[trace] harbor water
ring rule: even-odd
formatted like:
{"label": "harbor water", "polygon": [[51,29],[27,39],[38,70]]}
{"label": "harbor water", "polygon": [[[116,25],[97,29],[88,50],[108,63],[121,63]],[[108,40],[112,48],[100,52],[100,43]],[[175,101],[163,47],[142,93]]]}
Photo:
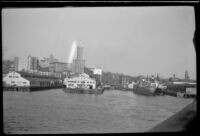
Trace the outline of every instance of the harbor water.
{"label": "harbor water", "polygon": [[130,91],[110,90],[106,90],[103,94],[99,95],[89,94],[72,94],[64,92],[62,89],[54,89],[50,90],[33,92],[25,92],[3,91],[3,121],[4,133],[9,134],[22,134],[26,133],[31,134],[41,134],[45,133],[49,134],[70,133],[124,133],[147,132],[152,128],[179,111],[189,104],[192,103],[193,99],[187,99],[168,96],[149,96],[137,95]]}

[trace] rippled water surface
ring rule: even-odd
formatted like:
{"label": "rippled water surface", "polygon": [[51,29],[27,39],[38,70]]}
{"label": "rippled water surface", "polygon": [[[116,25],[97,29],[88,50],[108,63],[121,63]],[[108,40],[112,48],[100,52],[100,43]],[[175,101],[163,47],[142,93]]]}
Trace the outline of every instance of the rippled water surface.
{"label": "rippled water surface", "polygon": [[145,132],[179,111],[193,101],[192,99],[186,99],[167,96],[147,96],[137,95],[132,92],[113,90],[106,91],[101,95],[79,94],[72,94],[66,93],[61,89],[50,90],[33,92],[10,92],[12,91],[3,92],[3,109],[4,131],[6,133],[13,133],[17,134],[26,133],[112,133],[135,132]]}

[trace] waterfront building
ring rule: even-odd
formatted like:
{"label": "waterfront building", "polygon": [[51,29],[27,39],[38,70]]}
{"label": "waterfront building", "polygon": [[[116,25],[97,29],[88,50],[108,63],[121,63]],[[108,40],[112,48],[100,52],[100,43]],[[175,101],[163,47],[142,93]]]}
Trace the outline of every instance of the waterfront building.
{"label": "waterfront building", "polygon": [[34,87],[44,87],[57,86],[61,86],[62,84],[62,82],[60,78],[58,77],[61,76],[55,73],[45,72],[39,72],[33,73],[20,71],[19,74],[20,72],[21,77],[23,77],[27,79],[29,82],[30,80],[30,86],[32,87],[36,86]]}
{"label": "waterfront building", "polygon": [[49,72],[49,70],[50,72],[49,67],[43,67],[39,66],[38,69],[39,71],[44,72]]}
{"label": "waterfront building", "polygon": [[30,86],[30,81],[22,77],[21,76],[19,73],[12,71],[13,72],[9,72],[4,78],[3,76],[3,84],[7,86]]}
{"label": "waterfront building", "polygon": [[5,74],[9,73],[12,69],[11,68],[14,64],[14,62],[10,60],[4,60],[3,63],[3,67],[2,65],[3,69],[3,73]]}
{"label": "waterfront building", "polygon": [[172,78],[171,76],[169,79],[169,81],[173,83],[173,82],[177,82],[181,80],[182,79],[177,78],[174,73]]}
{"label": "waterfront building", "polygon": [[93,70],[93,74],[96,75],[102,75],[102,69],[98,68],[94,68]]}
{"label": "waterfront building", "polygon": [[25,70],[23,71],[27,70],[27,59],[23,59],[18,57],[15,57],[13,60],[3,61],[3,73],[9,73],[11,71],[20,71]]}
{"label": "waterfront building", "polygon": [[27,71],[28,65],[28,59],[26,58],[19,58],[18,69],[18,71]]}
{"label": "waterfront building", "polygon": [[102,80],[103,84],[105,84],[118,87],[121,85],[121,75],[116,73],[107,72],[103,72],[102,76]]}
{"label": "waterfront building", "polygon": [[127,76],[121,75],[121,87],[126,88],[128,88],[128,85],[130,81],[130,78]]}
{"label": "waterfront building", "polygon": [[4,60],[3,63],[2,68],[3,66],[3,73],[7,74],[8,73],[11,71],[18,71],[19,65],[19,57],[16,57],[12,60]]}
{"label": "waterfront building", "polygon": [[39,65],[41,68],[45,68],[49,67],[49,61],[48,60],[44,58],[45,59],[39,60]]}
{"label": "waterfront building", "polygon": [[95,79],[90,78],[89,75],[88,75],[84,73],[83,74],[75,75],[74,77],[70,78],[65,78],[64,83],[65,84],[67,88],[82,88],[95,89],[96,87],[96,83]]}
{"label": "waterfront building", "polygon": [[53,62],[52,64],[51,62],[49,68],[50,72],[62,72],[70,70],[69,69],[69,64],[68,63],[60,62]]}
{"label": "waterfront building", "polygon": [[88,74],[90,77],[94,77],[93,70],[92,68],[85,67],[84,69],[84,73]]}
{"label": "waterfront building", "polygon": [[51,54],[49,58],[45,57],[43,59],[39,60],[39,66],[42,68],[46,68],[50,66],[50,63],[58,62],[58,59],[54,58],[55,57]]}
{"label": "waterfront building", "polygon": [[68,78],[73,77],[73,73],[69,70],[65,71],[64,72],[63,70],[62,75],[65,77],[63,78],[70,77]]}
{"label": "waterfront building", "polygon": [[102,84],[102,69],[100,68],[95,68],[91,71],[93,71],[93,74],[97,84],[97,86],[101,86]]}

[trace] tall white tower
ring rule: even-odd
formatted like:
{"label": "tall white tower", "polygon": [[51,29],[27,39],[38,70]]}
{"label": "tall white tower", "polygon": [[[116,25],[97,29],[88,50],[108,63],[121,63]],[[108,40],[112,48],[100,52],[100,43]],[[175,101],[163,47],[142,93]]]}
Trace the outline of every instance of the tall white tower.
{"label": "tall white tower", "polygon": [[77,51],[76,49],[77,53],[76,59],[73,60],[72,72],[77,74],[81,74],[84,73],[85,61],[83,58],[83,47],[79,41],[79,43],[77,47]]}

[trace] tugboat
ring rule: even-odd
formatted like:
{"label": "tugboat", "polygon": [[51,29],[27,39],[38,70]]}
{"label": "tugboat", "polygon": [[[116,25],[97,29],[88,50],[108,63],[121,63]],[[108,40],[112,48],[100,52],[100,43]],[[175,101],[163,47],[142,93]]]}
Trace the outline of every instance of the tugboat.
{"label": "tugboat", "polygon": [[95,79],[90,78],[87,74],[83,73],[84,74],[81,74],[77,76],[75,76],[71,78],[65,78],[64,83],[66,87],[66,88],[63,89],[64,92],[68,93],[72,93],[89,94],[102,94],[104,92],[104,88],[99,86],[99,87],[96,88],[96,83]]}
{"label": "tugboat", "polygon": [[153,77],[149,80],[142,79],[142,80],[137,81],[135,85],[134,84],[133,92],[137,94],[145,95],[150,96],[155,95],[156,90],[158,89],[158,85],[159,85],[158,81],[155,80],[153,76],[151,76]]}

